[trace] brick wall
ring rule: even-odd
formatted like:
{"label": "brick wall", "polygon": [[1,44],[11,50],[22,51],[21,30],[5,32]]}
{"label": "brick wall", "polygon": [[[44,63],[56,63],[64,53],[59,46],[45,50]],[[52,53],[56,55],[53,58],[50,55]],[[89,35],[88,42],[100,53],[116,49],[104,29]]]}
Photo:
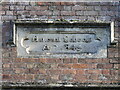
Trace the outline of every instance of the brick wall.
{"label": "brick wall", "polygon": [[[119,3],[117,2],[10,2],[3,2],[0,6],[0,10],[2,22],[2,50],[3,48],[2,55],[2,66],[3,70],[2,74],[3,78],[2,77],[3,84],[4,86],[19,85],[32,85],[44,86],[71,85],[83,86],[88,85],[118,85],[119,83],[120,77],[119,79],[120,71],[120,62],[119,60],[120,56],[118,52],[120,51],[120,40],[119,33],[120,31],[118,26],[120,26],[119,17],[120,10]],[[108,48],[108,58],[93,59],[71,58],[17,58],[17,53],[16,48],[18,47],[11,47],[8,43],[12,40],[13,34],[13,25],[14,20],[21,19],[34,19],[56,20],[60,19],[67,20],[71,20],[92,21],[104,21],[102,22],[110,21],[114,21],[115,23],[115,43],[112,43]]]}

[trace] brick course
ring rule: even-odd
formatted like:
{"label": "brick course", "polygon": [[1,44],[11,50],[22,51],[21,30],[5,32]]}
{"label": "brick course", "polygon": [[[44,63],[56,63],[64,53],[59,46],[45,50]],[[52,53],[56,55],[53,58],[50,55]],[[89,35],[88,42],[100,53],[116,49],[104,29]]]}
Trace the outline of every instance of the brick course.
{"label": "brick course", "polygon": [[120,26],[116,18],[118,18],[118,7],[119,3],[105,2],[19,2],[13,3],[7,2],[9,3],[3,3],[1,7],[2,7],[2,10],[0,10],[1,17],[3,22],[2,36],[3,40],[2,42],[3,46],[2,58],[3,66],[2,64],[3,70],[3,82],[9,82],[11,81],[15,83],[16,82],[32,82],[30,81],[37,82],[42,82],[42,84],[47,85],[45,84],[68,83],[66,84],[72,83],[76,84],[76,83],[80,84],[81,83],[86,85],[90,83],[92,84],[109,85],[119,83],[120,78],[118,78],[120,74],[119,73],[120,62],[119,61],[120,56],[118,52],[120,51],[120,42],[115,45],[110,45],[108,48],[108,57],[103,59],[103,58],[98,59],[94,58],[93,59],[85,58],[86,59],[78,58],[26,58],[18,58],[16,54],[17,53],[16,49],[17,47],[6,46],[6,42],[12,37],[9,33],[13,30],[12,24],[13,25],[11,22],[17,19],[28,19],[32,18],[56,20],[59,19],[71,20],[92,21],[115,21],[116,25],[115,26],[115,38],[117,38],[117,42],[119,36],[118,32],[120,32],[120,30],[118,26]]}

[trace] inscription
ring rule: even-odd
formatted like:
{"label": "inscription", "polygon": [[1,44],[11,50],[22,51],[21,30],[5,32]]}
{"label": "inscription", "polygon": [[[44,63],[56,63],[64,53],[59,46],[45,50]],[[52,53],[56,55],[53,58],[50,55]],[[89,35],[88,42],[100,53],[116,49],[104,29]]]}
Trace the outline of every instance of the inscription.
{"label": "inscription", "polygon": [[47,28],[48,29],[40,28],[33,28],[35,29],[29,28],[31,29],[23,28],[19,28],[18,26],[17,31],[17,39],[16,37],[17,43],[17,47],[18,56],[22,56],[27,57],[32,56],[44,56],[44,57],[48,56],[53,57],[73,57],[90,58],[103,58],[107,57],[107,46],[109,43],[109,34],[110,36],[108,29],[104,28],[67,28]]}

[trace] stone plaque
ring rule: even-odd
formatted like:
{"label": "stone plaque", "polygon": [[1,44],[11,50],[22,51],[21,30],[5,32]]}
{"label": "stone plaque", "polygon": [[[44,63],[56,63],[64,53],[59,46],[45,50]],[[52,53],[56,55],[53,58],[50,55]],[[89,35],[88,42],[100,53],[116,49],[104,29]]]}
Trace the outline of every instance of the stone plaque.
{"label": "stone plaque", "polygon": [[45,57],[51,57],[62,58],[66,57],[71,58],[75,57],[80,58],[106,58],[107,56],[107,47],[110,42],[110,31],[108,27],[100,26],[89,27],[85,26],[75,25],[65,25],[65,27],[61,25],[40,25],[36,26],[26,25],[17,25],[15,37],[17,48],[17,56],[22,57],[40,57],[38,58]]}

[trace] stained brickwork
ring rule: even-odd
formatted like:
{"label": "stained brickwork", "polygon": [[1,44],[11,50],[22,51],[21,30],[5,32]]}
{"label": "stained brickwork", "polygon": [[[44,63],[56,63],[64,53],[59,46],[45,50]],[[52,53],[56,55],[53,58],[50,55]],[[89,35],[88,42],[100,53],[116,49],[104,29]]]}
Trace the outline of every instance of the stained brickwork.
{"label": "stained brickwork", "polygon": [[[3,24],[2,27],[2,44],[3,50],[2,55],[3,79],[4,85],[8,86],[13,84],[16,85],[19,83],[22,85],[26,84],[27,86],[27,82],[31,85],[35,84],[38,85],[46,85],[51,86],[51,85],[55,86],[59,84],[60,85],[64,85],[69,84],[81,86],[82,85],[106,85],[117,85],[119,84],[120,76],[120,71],[119,66],[120,68],[120,63],[119,59],[120,57],[119,53],[120,45],[120,39],[119,35],[120,29],[119,29],[120,24],[119,19],[118,21],[120,11],[120,7],[118,2],[64,2],[10,2],[3,2],[1,6],[3,8],[0,11]],[[17,58],[17,53],[16,48],[18,47],[13,46],[15,47],[10,46],[11,40],[12,42],[13,32],[13,21],[18,19],[34,19],[55,20],[70,20],[93,21],[114,21],[115,23],[115,41],[109,46],[108,47],[108,57],[106,58],[95,59],[69,58],[40,58],[42,57],[36,58]],[[34,82],[33,84],[31,83]],[[38,84],[35,83],[40,83]]]}

